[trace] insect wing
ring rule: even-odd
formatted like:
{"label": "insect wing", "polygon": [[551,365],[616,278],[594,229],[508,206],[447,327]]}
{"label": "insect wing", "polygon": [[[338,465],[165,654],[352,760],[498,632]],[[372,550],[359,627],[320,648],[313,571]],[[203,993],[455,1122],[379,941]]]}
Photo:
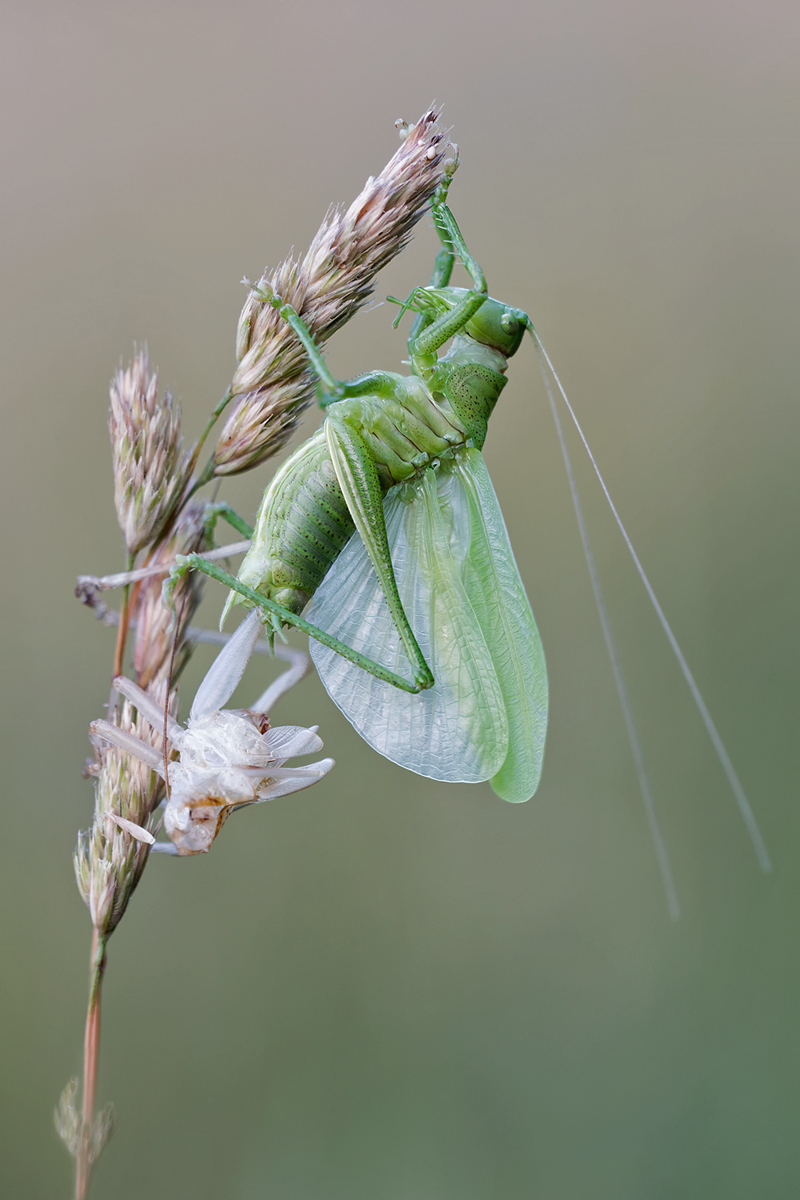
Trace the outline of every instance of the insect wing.
{"label": "insect wing", "polygon": [[[487,780],[501,770],[509,749],[506,708],[486,638],[464,584],[464,565],[473,537],[470,513],[458,486],[443,501],[437,475],[430,469],[419,478],[389,492],[384,504],[388,541],[401,600],[420,647],[435,676],[434,686],[417,694],[408,694],[379,680],[312,639],[311,655],[329,695],[368,744],[386,757],[411,771],[442,781],[474,783]],[[315,596],[309,618],[342,641],[398,673],[408,674],[409,666],[379,582],[360,537],[354,536],[331,567]]]}
{"label": "insect wing", "polygon": [[472,534],[471,548],[465,562],[464,584],[485,635],[503,695],[509,727],[509,746],[507,758],[490,782],[496,794],[510,802],[526,801],[535,793],[541,775],[548,710],[548,683],[543,649],[531,608],[516,564],[497,497],[481,453],[472,447],[454,458],[452,468],[443,474],[440,491],[452,488],[463,497],[470,511]]}

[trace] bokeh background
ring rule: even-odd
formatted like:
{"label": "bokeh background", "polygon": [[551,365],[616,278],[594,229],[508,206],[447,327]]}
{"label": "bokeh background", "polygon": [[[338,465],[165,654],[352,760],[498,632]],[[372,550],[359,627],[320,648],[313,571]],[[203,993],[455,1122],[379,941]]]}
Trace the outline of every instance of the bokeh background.
{"label": "bokeh background", "polygon": [[[110,948],[98,1098],[115,1101],[119,1127],[96,1173],[95,1197],[246,1200],[640,1200],[800,1195],[798,902],[798,416],[800,11],[789,2],[599,0],[280,2],[5,3],[0,44],[2,107],[3,614],[2,1021],[0,1193],[21,1199],[70,1195],[72,1166],[51,1125],[55,1100],[80,1063],[90,925],[72,880],[71,851],[92,810],[91,786],[80,778],[89,720],[102,714],[114,637],[71,597],[76,574],[121,569],[106,427],[108,378],[144,341],[194,435],[230,379],[242,278],[307,245],[330,202],[348,202],[396,149],[395,117],[414,120],[435,97],[463,152],[452,205],[495,295],[530,311],[573,398],[630,531],[736,761],[775,861],[771,877],[760,874],[729,790],[591,474],[575,449],[579,480],[683,905],[682,920],[669,921],[534,352],[523,346],[491,426],[486,453],[548,653],[553,710],[543,784],[528,806],[505,806],[485,787],[444,787],[405,773],[365,748],[312,679],[277,710],[282,722],[317,723],[338,766],[322,786],[238,816],[207,858],[153,861]],[[363,314],[329,344],[335,374],[397,366],[405,347],[386,305]],[[379,297],[427,281],[436,239],[424,220],[411,247],[379,282]],[[270,467],[225,486],[225,498],[252,515]],[[252,664],[240,698],[260,692],[272,666]],[[185,680],[187,697],[212,659],[203,649]],[[214,624],[222,598],[210,592],[204,620]]]}

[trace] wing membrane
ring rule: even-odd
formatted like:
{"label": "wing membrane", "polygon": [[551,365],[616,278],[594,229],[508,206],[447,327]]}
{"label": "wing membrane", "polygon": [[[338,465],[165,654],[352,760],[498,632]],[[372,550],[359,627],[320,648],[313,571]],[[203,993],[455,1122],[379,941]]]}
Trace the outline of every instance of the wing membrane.
{"label": "wing membrane", "polygon": [[[508,758],[508,723],[505,702],[484,629],[464,580],[472,574],[466,565],[475,539],[474,503],[467,505],[457,476],[447,476],[448,487],[441,491],[445,475],[428,470],[418,479],[391,491],[384,503],[388,539],[400,596],[414,634],[435,676],[434,687],[413,696],[383,683],[312,639],[311,654],[328,693],[366,741],[393,762],[428,777],[449,782],[479,782],[495,776]],[[334,563],[314,598],[308,618],[341,640],[397,672],[407,674],[410,667],[362,540],[355,535]]]}
{"label": "wing membrane", "polygon": [[510,802],[527,801],[535,792],[541,775],[548,710],[548,683],[543,649],[531,608],[516,564],[497,497],[481,453],[472,447],[454,457],[452,469],[442,474],[441,491],[452,489],[469,509],[472,534],[470,550],[465,562],[464,583],[492,656],[504,700],[509,726],[509,750],[503,765],[490,781],[498,796]]}

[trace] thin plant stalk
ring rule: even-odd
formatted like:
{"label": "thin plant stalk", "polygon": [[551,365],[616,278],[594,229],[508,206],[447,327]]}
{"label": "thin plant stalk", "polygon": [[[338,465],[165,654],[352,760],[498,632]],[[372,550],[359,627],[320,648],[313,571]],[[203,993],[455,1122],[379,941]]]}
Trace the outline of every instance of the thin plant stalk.
{"label": "thin plant stalk", "polygon": [[[102,984],[106,961],[106,941],[99,936],[98,931],[93,929],[90,966],[90,983],[85,1032],[82,1101],[83,1130],[89,1130],[93,1128],[99,1052]],[[88,1194],[92,1165],[90,1137],[86,1136],[82,1140],[77,1159],[75,1200],[84,1200]]]}
{"label": "thin plant stalk", "polygon": [[[123,590],[119,624],[116,642],[112,678],[114,678],[123,672],[125,650],[129,625],[130,613],[131,586],[128,582]],[[127,570],[131,571],[134,565],[135,557],[134,553],[129,553],[127,560]]]}
{"label": "thin plant stalk", "polygon": [[[191,453],[189,468],[189,473],[193,474],[197,464],[202,448],[218,419],[233,398],[233,391],[229,389],[212,412],[207,423],[193,449]],[[210,468],[206,468],[198,480],[194,482],[181,507],[188,501],[191,497],[213,474],[213,459]]]}

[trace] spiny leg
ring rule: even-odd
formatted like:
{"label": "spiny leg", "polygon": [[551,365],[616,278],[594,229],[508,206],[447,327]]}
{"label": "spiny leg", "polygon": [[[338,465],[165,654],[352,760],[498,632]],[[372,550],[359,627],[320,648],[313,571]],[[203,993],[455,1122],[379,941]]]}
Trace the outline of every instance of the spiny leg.
{"label": "spiny leg", "polygon": [[[440,197],[447,195],[448,180],[433,203],[432,216],[444,248],[438,254],[434,270],[434,280],[444,287],[451,274],[455,255],[459,256],[474,285],[460,303],[431,321],[429,312],[414,307],[415,296],[424,297],[425,289],[416,289],[405,305],[417,312],[422,331],[408,341],[414,367],[424,369],[435,364],[436,351],[464,327],[489,296],[483,271],[470,252],[452,213]],[[391,376],[380,372],[372,372],[349,381],[335,380],[311,333],[296,310],[267,286],[257,284],[253,290],[260,299],[270,304],[293,329],[307,352],[310,364],[331,399],[319,400],[323,407],[335,401],[369,393],[375,395],[391,394],[393,383]]]}
{"label": "spiny leg", "polygon": [[426,681],[410,683],[378,663],[359,653],[276,602],[266,598],[202,556],[196,553],[178,557],[169,579],[165,584],[166,602],[171,603],[171,595],[178,580],[190,570],[197,570],[216,580],[245,598],[270,617],[273,629],[278,631],[282,622],[291,625],[326,645],[344,658],[378,678],[402,690],[415,694],[431,684]]}
{"label": "spiny leg", "polygon": [[[455,262],[455,254],[451,246],[443,244],[436,257],[429,288],[446,288],[449,284]],[[430,326],[436,318],[435,312],[428,309],[416,309],[417,314],[412,324],[407,342],[408,350],[410,355],[414,353],[418,337],[424,329]],[[419,289],[415,289],[405,304],[401,306],[401,312],[393,324],[396,328],[406,308],[412,306],[408,303],[417,293]],[[394,299],[389,297],[390,302]]]}
{"label": "spiny leg", "polygon": [[479,265],[470,253],[458,226],[446,203],[433,207],[433,219],[445,249],[449,246],[459,257],[473,282],[473,286],[463,300],[447,313],[439,317],[421,331],[410,350],[413,364],[423,370],[435,364],[434,354],[453,336],[459,333],[489,296],[484,275]]}
{"label": "spiny leg", "polygon": [[[432,210],[433,219],[443,247],[437,255],[430,284],[426,287],[415,287],[404,302],[390,296],[387,300],[400,306],[400,311],[392,326],[396,328],[405,312],[410,310],[416,313],[407,344],[415,370],[423,375],[436,363],[436,351],[464,327],[488,297],[485,278],[481,269],[469,251],[459,228],[446,204],[434,202]],[[473,287],[460,303],[451,308],[443,298],[435,293],[449,285],[456,254],[460,258],[473,282]]]}
{"label": "spiny leg", "polygon": [[396,386],[391,374],[383,372],[369,372],[348,381],[341,381],[334,378],[309,329],[294,308],[283,300],[270,288],[257,284],[253,290],[258,297],[272,306],[294,331],[306,351],[311,367],[327,394],[318,394],[319,403],[323,408],[340,400],[365,395],[388,397],[394,394]]}
{"label": "spiny leg", "polygon": [[346,421],[330,415],[325,424],[326,439],[338,482],[357,530],[365,545],[379,580],[391,614],[406,653],[414,669],[415,682],[422,688],[430,687],[435,679],[421,651],[407,618],[398,590],[389,547],[383,507],[383,499],[374,460],[364,439]]}
{"label": "spiny leg", "polygon": [[[436,217],[436,210],[446,204],[446,199],[452,179],[459,164],[458,147],[453,144],[454,157],[447,165],[444,176],[432,199],[432,214],[442,246],[436,257],[428,288],[436,289],[448,287],[455,262],[455,251],[449,239],[443,235],[442,228]],[[426,292],[426,288],[415,288],[404,303],[393,296],[386,297],[389,302],[399,304],[401,310],[393,324],[393,328],[397,328],[405,312],[410,309],[416,313],[408,339],[409,354],[413,351],[418,335],[436,319],[437,311],[431,306],[416,307],[414,300]]]}
{"label": "spiny leg", "polygon": [[[400,310],[392,324],[393,329],[397,328],[408,310],[417,314],[411,330],[417,329],[417,335],[421,329],[431,324],[438,315],[449,313],[451,309],[443,299],[431,293],[430,289],[435,286],[432,284],[414,287],[404,302],[393,296],[387,296],[387,301],[398,305]],[[449,278],[455,259],[453,255],[442,249],[437,257],[432,279]],[[415,338],[409,336],[409,349]]]}

